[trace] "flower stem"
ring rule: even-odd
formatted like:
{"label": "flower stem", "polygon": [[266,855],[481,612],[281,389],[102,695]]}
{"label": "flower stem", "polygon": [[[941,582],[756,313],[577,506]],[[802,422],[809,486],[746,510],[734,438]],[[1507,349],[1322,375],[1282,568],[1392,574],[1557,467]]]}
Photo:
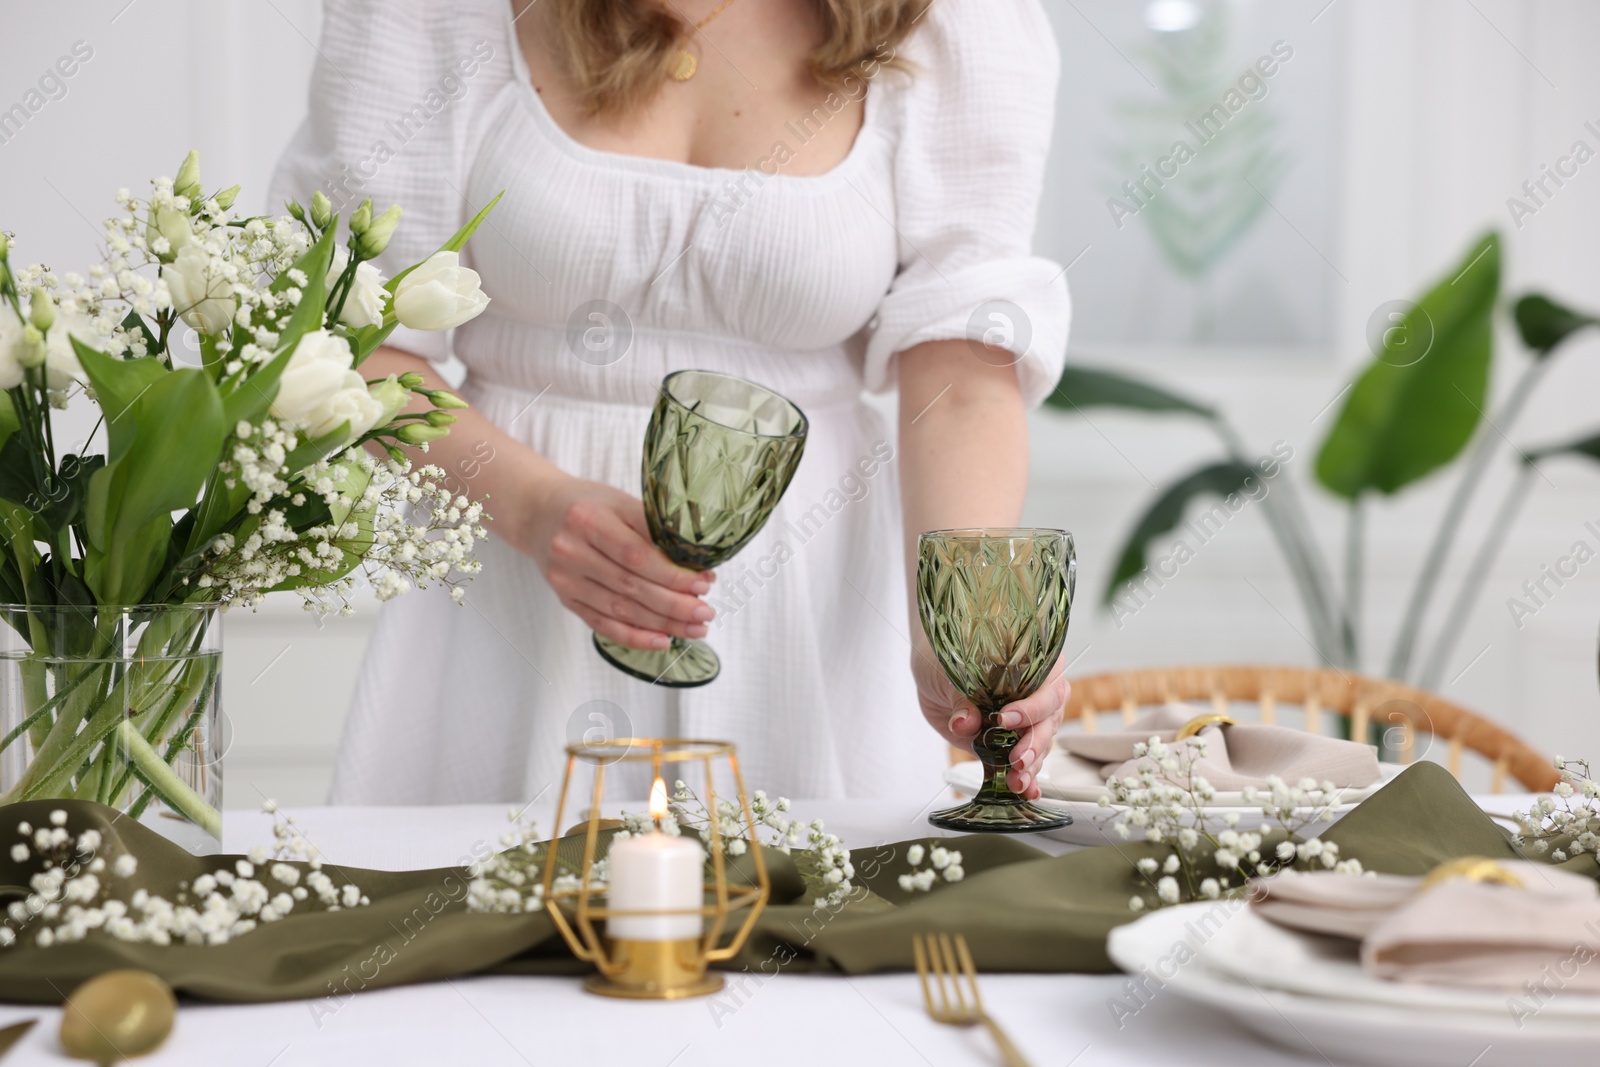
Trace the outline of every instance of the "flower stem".
{"label": "flower stem", "polygon": [[220,841],[222,828],[220,813],[190,788],[150,745],[139,731],[126,721],[117,726],[117,739],[127,753],[129,760],[154,791],[168,805]]}

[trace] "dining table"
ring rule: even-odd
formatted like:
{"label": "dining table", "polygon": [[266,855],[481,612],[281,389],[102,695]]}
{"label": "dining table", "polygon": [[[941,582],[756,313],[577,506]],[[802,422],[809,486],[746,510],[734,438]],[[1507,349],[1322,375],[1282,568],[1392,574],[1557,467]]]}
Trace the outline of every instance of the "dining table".
{"label": "dining table", "polygon": [[[337,987],[320,999],[258,1004],[218,1004],[183,998],[174,1032],[161,1050],[136,1062],[154,1067],[372,1067],[395,1065],[691,1067],[845,1067],[849,1065],[995,1065],[1003,1060],[983,1027],[961,1028],[936,1023],[926,1014],[916,974],[793,974],[776,967],[726,973],[727,985],[716,995],[673,1001],[613,1000],[584,992],[578,977],[476,976],[353,993]],[[984,1005],[1035,1067],[1288,1067],[1334,1063],[1288,1025],[1273,1045],[1165,989],[1137,995],[1126,974],[981,974]],[[289,810],[303,834],[329,863],[394,870],[462,865],[496,845],[508,826],[506,805],[421,807],[309,807]],[[791,814],[821,820],[853,850],[935,834],[925,816],[950,798],[942,789],[922,804],[879,800],[793,800]],[[0,1004],[0,1027],[35,1018],[38,1024],[0,1061],[0,1067],[69,1063],[57,1041],[60,1009]],[[224,850],[238,854],[272,841],[272,817],[258,810],[228,810],[224,820]],[[1527,806],[1528,796],[1503,794],[1475,798],[1487,811],[1502,814]],[[524,811],[547,831],[555,813],[551,798],[540,798]],[[1029,842],[1053,854],[1078,847],[1033,834]],[[1490,1048],[1473,1067],[1513,1064]]]}

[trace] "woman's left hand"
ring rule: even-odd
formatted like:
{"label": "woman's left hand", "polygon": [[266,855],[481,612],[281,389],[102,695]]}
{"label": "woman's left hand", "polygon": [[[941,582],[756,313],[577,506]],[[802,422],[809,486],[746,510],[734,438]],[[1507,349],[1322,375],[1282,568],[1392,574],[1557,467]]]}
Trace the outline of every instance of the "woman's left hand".
{"label": "woman's left hand", "polygon": [[[1019,731],[1021,737],[1011,753],[1007,784],[1016,792],[1032,800],[1041,796],[1036,776],[1060,726],[1071,688],[1065,676],[1065,658],[1060,656],[1038,691],[1001,709],[998,726]],[[926,643],[919,641],[914,651],[912,667],[923,714],[931,726],[954,746],[970,751],[981,727],[981,717],[974,705],[956,690]]]}

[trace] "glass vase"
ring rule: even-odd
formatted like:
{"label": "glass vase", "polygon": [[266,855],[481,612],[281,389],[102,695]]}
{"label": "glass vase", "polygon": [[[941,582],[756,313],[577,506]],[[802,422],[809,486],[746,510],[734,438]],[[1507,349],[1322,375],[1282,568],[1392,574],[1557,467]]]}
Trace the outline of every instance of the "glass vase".
{"label": "glass vase", "polygon": [[32,607],[0,604],[0,804],[39,799],[76,799],[102,803],[129,815],[198,855],[220,851],[223,747],[221,712],[221,611],[218,605],[161,605],[141,607]]}

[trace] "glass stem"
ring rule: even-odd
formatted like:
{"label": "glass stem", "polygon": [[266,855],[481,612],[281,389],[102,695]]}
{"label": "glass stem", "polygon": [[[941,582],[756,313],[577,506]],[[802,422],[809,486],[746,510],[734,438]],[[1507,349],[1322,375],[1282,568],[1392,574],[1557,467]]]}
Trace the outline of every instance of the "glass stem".
{"label": "glass stem", "polygon": [[1010,788],[1007,781],[1010,765],[1010,754],[1020,739],[1020,731],[998,727],[998,709],[980,712],[982,719],[982,727],[973,747],[974,752],[982,763],[985,771],[983,784],[975,800],[980,803],[1021,804],[1024,800]]}

